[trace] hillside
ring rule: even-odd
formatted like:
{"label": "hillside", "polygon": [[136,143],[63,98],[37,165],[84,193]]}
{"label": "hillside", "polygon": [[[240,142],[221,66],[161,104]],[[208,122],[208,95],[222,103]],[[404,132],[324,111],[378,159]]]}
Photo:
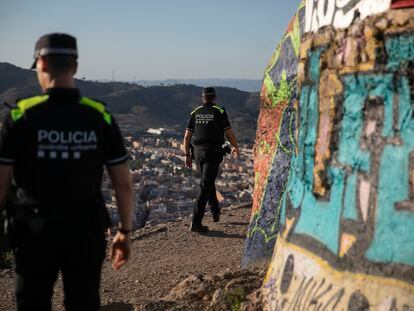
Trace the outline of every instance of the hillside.
{"label": "hillside", "polygon": [[236,88],[243,91],[250,92],[259,92],[262,84],[262,80],[246,79],[168,79],[164,80],[143,80],[135,81],[135,83],[145,86],[164,85],[185,84],[189,84],[198,86],[202,87],[213,86],[219,86],[232,88]]}
{"label": "hillside", "polygon": [[[97,82],[81,80],[76,80],[77,85],[83,94],[106,102],[110,110],[115,114],[129,115],[130,122],[135,122],[139,131],[149,127],[175,127],[180,130],[185,127],[190,112],[200,104],[201,88],[193,85],[181,84],[166,86],[152,86],[146,87],[128,83],[114,82]],[[256,122],[258,114],[258,108],[259,94],[244,92],[233,88],[217,87],[218,97],[218,104],[225,107],[229,114],[234,128],[240,139],[252,142],[255,137]],[[39,86],[37,85],[35,71],[23,69],[7,63],[0,63],[0,101],[14,102],[18,98],[34,95],[40,92]]]}
{"label": "hillside", "polygon": [[[238,284],[234,279],[243,278],[244,285],[249,287],[244,294],[251,292],[260,286],[263,275],[256,276],[251,272],[240,271],[240,265],[244,240],[246,235],[250,212],[250,206],[224,209],[220,224],[213,223],[208,215],[204,218],[211,231],[204,235],[193,233],[188,231],[190,219],[186,218],[182,220],[142,229],[133,234],[132,254],[130,262],[119,271],[112,270],[110,261],[106,260],[103,267],[101,292],[103,309],[116,311],[133,310],[133,306],[147,305],[146,310],[169,310],[162,300],[175,286],[174,290],[167,298],[170,304],[180,303],[185,299],[189,303],[196,303],[200,304],[197,309],[204,310],[203,304],[209,304],[212,296],[215,292],[214,288],[222,288],[233,279],[233,287]],[[0,290],[3,294],[0,298],[0,311],[12,310],[14,302],[13,290],[14,286],[13,274],[9,269],[0,273]],[[55,290],[54,310],[62,310],[62,291],[60,283]],[[210,299],[196,299],[188,301],[194,293],[202,298],[207,295]],[[171,309],[176,310],[195,310],[194,306],[187,309]],[[157,308],[160,304],[164,304],[162,308]],[[207,275],[218,275],[211,278]]]}

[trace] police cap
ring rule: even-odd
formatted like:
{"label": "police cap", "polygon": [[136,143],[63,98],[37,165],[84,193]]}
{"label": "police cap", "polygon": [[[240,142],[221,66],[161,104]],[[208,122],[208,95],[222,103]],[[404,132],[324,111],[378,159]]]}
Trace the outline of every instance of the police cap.
{"label": "police cap", "polygon": [[202,96],[212,95],[216,95],[216,92],[214,88],[212,87],[207,87],[203,89],[202,92]]}
{"label": "police cap", "polygon": [[77,44],[75,38],[67,34],[61,33],[52,33],[44,35],[37,40],[35,47],[34,58],[35,60],[31,68],[33,70],[36,66],[36,62],[37,58],[41,56],[52,55],[68,55],[78,58]]}

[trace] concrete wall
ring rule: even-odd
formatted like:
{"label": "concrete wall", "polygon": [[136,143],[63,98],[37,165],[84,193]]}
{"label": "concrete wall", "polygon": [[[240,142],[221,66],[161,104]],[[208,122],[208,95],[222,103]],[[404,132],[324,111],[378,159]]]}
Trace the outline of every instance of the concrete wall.
{"label": "concrete wall", "polygon": [[[272,117],[262,118],[267,112],[264,101],[258,125],[258,140],[256,146],[256,163],[266,163],[256,167],[255,201],[249,237],[246,243],[244,265],[267,262],[269,241],[274,244],[274,250],[264,287],[267,310],[414,310],[414,36],[414,9],[391,10],[390,6],[414,6],[413,1],[387,1],[308,0],[305,9],[304,34],[299,48],[297,74],[290,97]],[[336,17],[339,13],[345,18],[345,8],[354,15],[345,21]],[[265,146],[271,160],[266,162],[260,147]],[[279,157],[281,150],[291,156]],[[258,239],[258,231],[268,239]],[[288,116],[289,122],[284,119],[278,115]],[[328,13],[334,4],[334,13]],[[262,134],[271,133],[269,137]]]}

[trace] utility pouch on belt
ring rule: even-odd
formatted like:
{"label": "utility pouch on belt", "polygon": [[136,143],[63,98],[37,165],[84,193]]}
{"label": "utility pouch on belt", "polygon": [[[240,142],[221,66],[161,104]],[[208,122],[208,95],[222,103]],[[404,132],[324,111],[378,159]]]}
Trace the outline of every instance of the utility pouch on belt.
{"label": "utility pouch on belt", "polygon": [[6,236],[6,240],[9,247],[12,248],[17,245],[20,240],[20,236],[28,233],[32,235],[36,235],[41,232],[44,227],[46,223],[45,218],[40,215],[38,210],[36,207],[18,206],[14,206],[5,210],[6,216],[5,215],[4,227]]}
{"label": "utility pouch on belt", "polygon": [[192,144],[190,144],[190,155],[191,159],[195,160],[193,159],[195,159],[194,154],[194,145]]}
{"label": "utility pouch on belt", "polygon": [[46,219],[40,214],[37,204],[27,201],[26,203],[32,203],[34,204],[19,204],[17,190],[12,188],[5,201],[4,207],[2,211],[2,218],[6,244],[8,248],[12,248],[16,246],[20,240],[20,236],[27,233],[34,234],[38,234],[44,227],[46,223]]}
{"label": "utility pouch on belt", "polygon": [[0,220],[1,224],[0,225],[1,229],[0,236],[1,245],[1,249],[5,250],[13,248],[15,236],[15,217],[13,214],[15,213],[12,206],[12,202],[14,201],[15,193],[15,188],[12,184],[11,189],[7,194],[3,204],[0,208],[1,209],[0,216]]}

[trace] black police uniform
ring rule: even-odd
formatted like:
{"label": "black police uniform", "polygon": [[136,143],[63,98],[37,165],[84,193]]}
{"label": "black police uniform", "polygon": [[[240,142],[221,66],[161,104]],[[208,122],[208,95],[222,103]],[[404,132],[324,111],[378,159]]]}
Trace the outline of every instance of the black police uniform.
{"label": "black police uniform", "polygon": [[13,237],[16,266],[16,302],[19,310],[50,310],[54,284],[60,270],[63,278],[65,295],[65,305],[67,310],[98,310],[100,306],[99,291],[101,269],[106,249],[104,232],[106,211],[101,191],[101,185],[104,165],[108,166],[124,163],[128,158],[120,131],[113,117],[106,109],[104,103],[85,97],[81,97],[77,89],[51,88],[42,95],[20,100],[6,116],[0,135],[0,164],[14,166],[13,182],[16,189],[12,209],[15,221]]}
{"label": "black police uniform", "polygon": [[201,180],[193,215],[193,226],[200,226],[204,215],[207,202],[211,204],[212,211],[213,215],[221,213],[220,211],[216,195],[215,182],[218,172],[220,164],[223,158],[221,150],[224,142],[224,131],[231,128],[225,109],[215,104],[204,104],[193,111],[186,129],[193,132],[192,139],[194,147],[194,158],[201,175]]}

